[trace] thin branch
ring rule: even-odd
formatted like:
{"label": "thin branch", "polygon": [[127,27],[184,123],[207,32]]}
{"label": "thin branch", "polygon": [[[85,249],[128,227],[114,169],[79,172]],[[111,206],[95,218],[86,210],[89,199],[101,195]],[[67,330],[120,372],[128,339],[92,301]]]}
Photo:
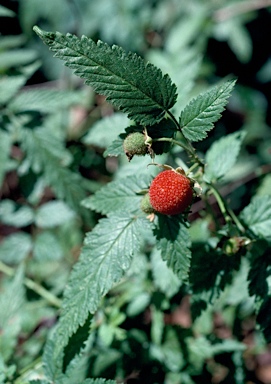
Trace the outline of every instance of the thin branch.
{"label": "thin branch", "polygon": [[[61,300],[60,300],[53,294],[47,290],[42,286],[39,284],[28,278],[24,278],[23,282],[26,287],[32,290],[45,299],[47,302],[56,307],[59,308],[61,307]],[[0,271],[7,275],[8,276],[13,277],[15,274],[15,270],[7,265],[0,261]]]}

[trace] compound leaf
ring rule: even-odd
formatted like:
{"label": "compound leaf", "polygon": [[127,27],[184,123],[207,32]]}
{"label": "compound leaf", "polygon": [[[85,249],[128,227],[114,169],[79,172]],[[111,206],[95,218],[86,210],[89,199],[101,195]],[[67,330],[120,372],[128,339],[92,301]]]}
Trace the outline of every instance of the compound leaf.
{"label": "compound leaf", "polygon": [[211,130],[214,126],[214,123],[220,118],[232,90],[235,84],[236,80],[231,80],[216,86],[210,90],[201,94],[195,98],[185,107],[180,116],[180,124],[183,134],[188,140],[196,142],[202,140],[207,137],[207,132]]}
{"label": "compound leaf", "polygon": [[58,32],[54,33],[42,31],[38,27],[34,27],[34,30],[43,41],[52,51],[56,52],[55,56],[65,61],[65,65],[75,70],[75,74],[85,79],[86,84],[90,85],[99,93],[106,96],[107,100],[124,112],[128,113],[128,117],[145,125],[154,123],[161,120],[165,114],[174,104],[176,100],[176,87],[171,81],[168,75],[163,76],[162,71],[149,63],[145,63],[142,58],[132,53],[127,53],[121,48],[117,46],[110,47],[105,43],[101,41],[97,43],[83,35],[81,39],[71,34],[64,35]]}
{"label": "compound leaf", "polygon": [[245,136],[245,132],[235,132],[224,137],[214,142],[207,152],[206,155],[206,161],[205,176],[206,180],[211,181],[217,180],[221,178],[232,168],[236,161],[240,150],[242,141]]}
{"label": "compound leaf", "polygon": [[129,268],[133,255],[138,252],[141,244],[141,232],[147,220],[138,218],[126,212],[120,212],[103,219],[102,218],[93,231],[87,234],[79,261],[75,266],[70,276],[69,282],[64,293],[63,305],[63,309],[57,332],[57,356],[62,347],[66,345],[71,335],[77,331],[78,327],[84,324],[90,313],[94,313],[96,311],[101,299],[112,287],[116,283],[121,279],[125,271]]}
{"label": "compound leaf", "polygon": [[190,266],[191,252],[189,248],[191,242],[189,234],[187,229],[185,225],[180,221],[179,217],[163,216],[159,216],[159,222],[157,227],[154,232],[156,236],[158,241],[157,246],[161,251],[162,258],[178,277],[182,280],[187,279]]}

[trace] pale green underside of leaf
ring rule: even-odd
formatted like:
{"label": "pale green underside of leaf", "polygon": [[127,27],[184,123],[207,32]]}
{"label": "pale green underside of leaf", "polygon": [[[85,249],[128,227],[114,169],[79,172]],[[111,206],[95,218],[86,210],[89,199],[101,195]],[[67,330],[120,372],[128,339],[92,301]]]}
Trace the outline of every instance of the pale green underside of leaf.
{"label": "pale green underside of leaf", "polygon": [[240,218],[249,229],[256,235],[265,238],[266,236],[270,236],[271,220],[271,195],[266,195],[264,196],[255,196],[251,202],[240,214]]}
{"label": "pale green underside of leaf", "polygon": [[116,283],[122,278],[124,273],[129,267],[131,263],[132,256],[138,252],[141,244],[141,232],[145,226],[149,224],[148,220],[138,218],[128,213],[122,212],[118,212],[100,221],[93,231],[87,234],[83,248],[80,257],[71,274],[68,284],[64,293],[63,305],[63,309],[57,332],[58,341],[57,345],[60,349],[67,344],[69,338],[77,329],[81,325],[83,325],[90,313],[94,313],[97,309],[101,299],[112,287]]}
{"label": "pale green underside of leaf", "polygon": [[214,142],[207,152],[206,155],[206,163],[205,174],[204,176],[207,181],[214,181],[222,178],[227,172],[231,170],[235,163],[239,154],[242,142],[246,134],[244,131],[240,131],[228,135]]}
{"label": "pale green underside of leaf", "polygon": [[161,251],[162,258],[178,277],[181,280],[186,280],[188,277],[189,267],[190,269],[191,253],[189,247],[191,243],[189,234],[188,230],[185,225],[181,222],[179,216],[159,216],[159,224],[157,229],[155,229],[155,234],[157,238],[157,246]]}
{"label": "pale green underside of leaf", "polygon": [[232,90],[235,84],[236,80],[231,80],[216,86],[210,90],[201,94],[195,98],[185,107],[180,116],[180,124],[183,134],[188,140],[196,142],[202,140],[207,137],[207,132],[211,130],[214,126],[214,123],[220,118]]}
{"label": "pale green underside of leaf", "polygon": [[107,100],[124,112],[128,113],[128,117],[145,125],[154,123],[162,119],[167,111],[173,106],[176,100],[176,87],[171,81],[168,75],[163,76],[161,71],[150,63],[146,64],[140,57],[132,53],[127,53],[121,48],[117,46],[110,47],[105,43],[100,41],[97,43],[83,35],[81,39],[71,34],[63,35],[58,32],[54,33],[42,31],[38,27],[34,27],[35,31],[44,42],[52,51],[56,52],[55,56],[65,61],[65,65],[75,70],[75,74],[85,79],[86,83],[94,88],[96,92],[106,96]]}
{"label": "pale green underside of leaf", "polygon": [[117,156],[124,155],[123,142],[124,141],[120,138],[115,139],[117,140],[112,141],[112,142],[108,147],[103,154],[104,157],[111,156]]}
{"label": "pale green underside of leaf", "polygon": [[73,105],[81,105],[85,103],[86,97],[86,91],[70,91],[66,90],[46,89],[33,90],[20,92],[12,101],[9,105],[10,109],[15,112],[26,111],[37,111],[47,113],[57,112],[61,109],[67,108]]}
{"label": "pale green underside of leaf", "polygon": [[8,102],[18,91],[23,85],[24,84],[26,80],[25,76],[21,75],[17,75],[19,76],[10,76],[2,77],[0,80],[0,104],[4,104]]}
{"label": "pale green underside of leaf", "polygon": [[98,121],[91,126],[88,132],[84,137],[82,141],[86,144],[91,144],[103,148],[107,148],[112,142],[114,140],[118,138],[118,135],[124,132],[126,127],[128,127],[132,122],[127,118],[125,114],[121,113],[115,113],[112,115],[104,118]]}
{"label": "pale green underside of leaf", "polygon": [[148,189],[151,179],[151,177],[145,174],[142,174],[138,176],[134,175],[123,178],[118,179],[108,184],[99,190],[93,195],[83,200],[82,204],[86,207],[94,210],[103,214],[107,214],[111,212],[114,212],[122,210],[128,212],[135,212],[140,210],[140,202],[144,195],[137,195],[141,190]]}

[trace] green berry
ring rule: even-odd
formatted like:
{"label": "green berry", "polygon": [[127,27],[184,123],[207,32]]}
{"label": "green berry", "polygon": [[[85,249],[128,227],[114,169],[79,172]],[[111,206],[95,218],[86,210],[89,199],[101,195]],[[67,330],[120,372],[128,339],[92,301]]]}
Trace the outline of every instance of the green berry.
{"label": "green berry", "polygon": [[145,142],[146,138],[144,134],[139,132],[135,132],[130,134],[124,139],[123,145],[124,151],[129,161],[133,158],[134,155],[138,155],[140,156],[144,155],[149,152],[148,151],[148,147]]}
{"label": "green berry", "polygon": [[145,213],[150,214],[155,212],[155,211],[150,202],[150,197],[148,192],[147,194],[145,194],[141,201],[140,206],[141,210]]}

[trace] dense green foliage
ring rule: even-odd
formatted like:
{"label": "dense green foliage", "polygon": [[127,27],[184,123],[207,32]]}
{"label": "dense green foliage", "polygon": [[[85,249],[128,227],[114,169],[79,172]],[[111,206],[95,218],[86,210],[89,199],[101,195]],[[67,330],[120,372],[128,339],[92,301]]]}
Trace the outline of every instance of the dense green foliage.
{"label": "dense green foliage", "polygon": [[[146,4],[143,0],[99,1],[51,1],[37,7],[34,0],[17,1],[18,8],[0,6],[0,17],[16,20],[21,33],[0,35],[0,179],[1,191],[0,214],[0,383],[65,384],[163,383],[167,384],[228,383],[269,383],[261,370],[259,356],[267,356],[270,341],[271,263],[270,247],[271,201],[270,154],[271,134],[269,125],[267,93],[247,85],[230,72],[219,74],[219,63],[212,59],[211,42],[227,41],[226,47],[240,64],[245,65],[253,61],[253,34],[248,26],[264,14],[271,18],[270,8],[236,0],[226,7],[219,1],[199,1],[156,0]],[[182,169],[191,180],[194,190],[194,201],[189,211],[178,215],[144,214],[139,205],[155,175],[169,167]],[[128,161],[123,148],[124,139],[132,132],[144,133],[148,149],[145,156],[135,156]],[[264,61],[256,76],[261,85],[270,82],[270,65]]]}

